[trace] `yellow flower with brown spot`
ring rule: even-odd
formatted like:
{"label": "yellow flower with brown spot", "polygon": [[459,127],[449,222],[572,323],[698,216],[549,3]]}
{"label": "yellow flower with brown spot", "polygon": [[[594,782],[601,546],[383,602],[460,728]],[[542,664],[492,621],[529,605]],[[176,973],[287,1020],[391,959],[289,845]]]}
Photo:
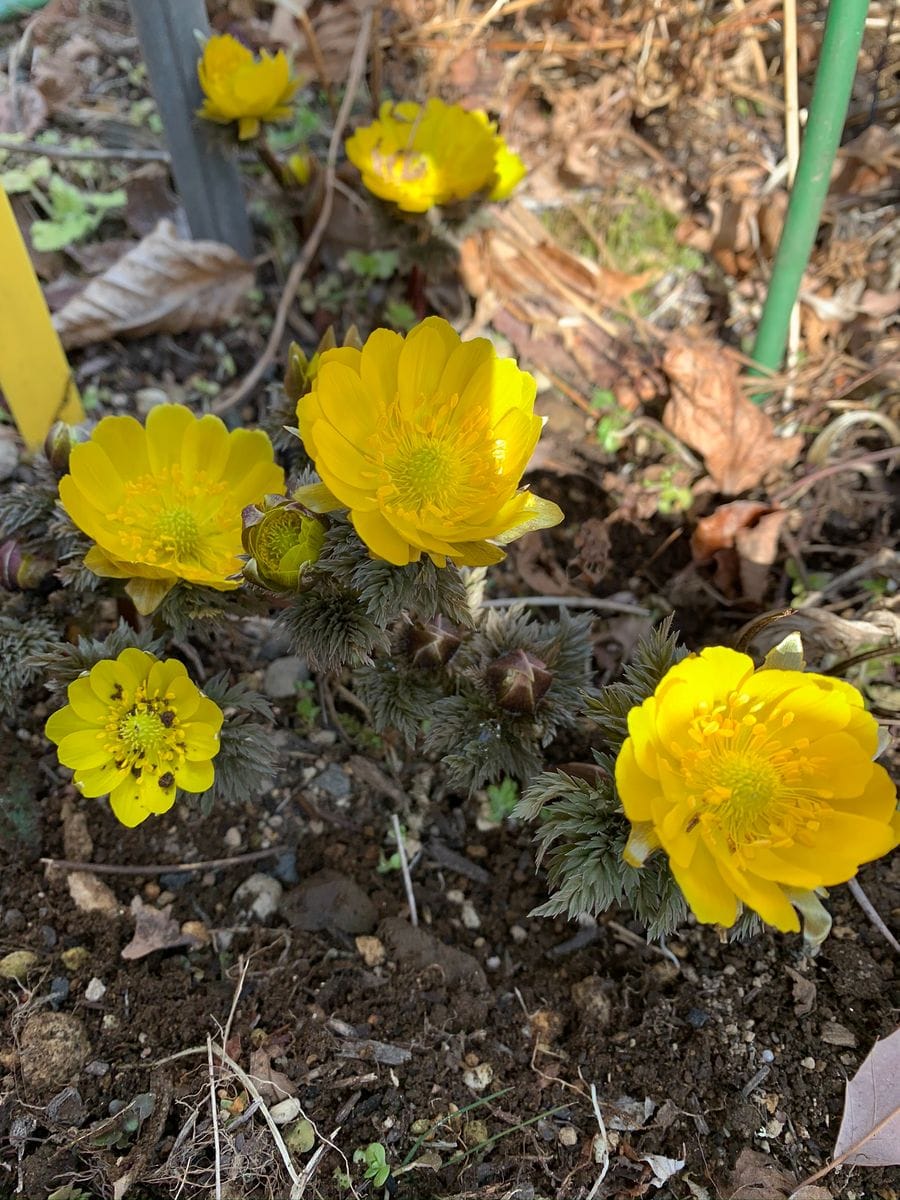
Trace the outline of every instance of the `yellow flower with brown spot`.
{"label": "yellow flower with brown spot", "polygon": [[852,879],[861,864],[885,855],[899,843],[896,789],[884,768],[872,761],[878,750],[878,727],[857,690],[844,681],[804,671],[755,667],[749,656],[723,647],[710,647],[678,664],[665,675],[653,695],[628,715],[629,733],[616,762],[616,786],[632,831],[624,853],[626,861],[639,867],[653,850],[661,846],[685,898],[699,920],[731,927],[743,904],[782,932],[800,928],[795,906],[806,912],[816,889]]}
{"label": "yellow flower with brown spot", "polygon": [[282,49],[273,55],[263,50],[258,58],[237,39],[228,34],[211,36],[206,42],[198,66],[198,76],[205,98],[197,115],[222,125],[237,122],[239,139],[248,139],[257,135],[262,122],[275,122],[291,116],[291,102],[301,82],[292,76],[288,59]]}
{"label": "yellow flower with brown spot", "polygon": [[506,556],[500,547],[531,530],[552,527],[564,518],[558,506],[518,486],[540,435],[543,422],[534,412],[535,380],[509,359],[500,359],[488,339],[461,340],[446,320],[431,316],[405,337],[385,329],[376,330],[359,350],[348,346],[323,353],[310,391],[298,402],[299,433],[323,483],[299,488],[293,499],[319,513],[348,508],[354,528],[373,556],[401,566],[416,561],[426,552],[436,565],[480,566],[496,562]]}
{"label": "yellow flower with brown spot", "polygon": [[212,786],[223,716],[219,707],[202,694],[189,678],[183,664],[176,660],[162,660],[135,648],[127,648],[115,659],[103,660],[68,686],[68,704],[50,716],[45,729],[47,738],[57,745],[59,762],[74,770],[74,784],[83,795],[93,798],[108,795],[113,812],[122,824],[133,828],[152,814],[166,813],[174,802],[177,788],[198,794]]}
{"label": "yellow flower with brown spot", "polygon": [[468,110],[433,97],[424,104],[384,101],[374,124],[358,129],[346,142],[346,153],[351,162],[360,170],[365,187],[379,198],[396,203],[403,212],[422,213],[435,206],[453,204],[483,191],[489,200],[507,199],[526,173],[525,164],[509,147],[482,110]]}
{"label": "yellow flower with brown spot", "polygon": [[284,490],[283,470],[274,462],[272,445],[264,431],[228,430],[220,419],[209,415],[198,418],[183,405],[160,405],[151,410],[144,426],[128,415],[101,419],[88,441],[72,448],[68,474],[59,483],[61,503],[73,521],[95,544],[85,557],[85,565],[98,576],[130,580],[125,588],[142,614],[151,613],[179,580],[225,592],[240,586],[231,576],[241,569],[238,557],[242,552],[242,508],[266,495]]}

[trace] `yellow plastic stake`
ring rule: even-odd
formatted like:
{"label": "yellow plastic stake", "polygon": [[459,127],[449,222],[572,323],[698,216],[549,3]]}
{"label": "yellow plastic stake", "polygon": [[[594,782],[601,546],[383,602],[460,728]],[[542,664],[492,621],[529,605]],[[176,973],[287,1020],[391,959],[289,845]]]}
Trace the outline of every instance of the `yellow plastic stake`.
{"label": "yellow plastic stake", "polygon": [[73,423],[83,421],[84,413],[65,353],[52,323],[49,311],[6,193],[0,187],[0,388],[23,440],[32,449],[40,446],[53,423],[60,419]]}

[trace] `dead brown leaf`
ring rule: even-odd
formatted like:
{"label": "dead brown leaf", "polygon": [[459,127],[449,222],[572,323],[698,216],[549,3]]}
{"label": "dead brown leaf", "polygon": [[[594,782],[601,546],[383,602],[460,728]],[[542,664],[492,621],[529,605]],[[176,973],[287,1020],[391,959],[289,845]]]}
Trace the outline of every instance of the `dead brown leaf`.
{"label": "dead brown leaf", "polygon": [[0,92],[0,133],[19,133],[28,138],[32,137],[44,126],[47,116],[47,105],[39,90],[28,83],[18,85],[14,94],[10,91]]}
{"label": "dead brown leaf", "polygon": [[155,332],[175,332],[218,325],[232,316],[253,281],[253,267],[228,246],[209,241],[187,241],[178,237],[171,222],[162,220],[155,230],[55,314],[54,323],[67,349],[122,336],[142,336]]}
{"label": "dead brown leaf", "polygon": [[790,1196],[796,1200],[831,1200],[831,1193],[827,1188],[808,1185],[798,1189],[798,1183],[768,1155],[746,1148],[741,1151],[732,1173],[727,1194],[730,1200],[786,1200]]}
{"label": "dead brown leaf", "polygon": [[792,989],[792,995],[794,1002],[794,1012],[796,1016],[801,1017],[807,1015],[812,1012],[816,1005],[817,989],[814,981],[804,976],[791,967],[786,967],[787,973],[794,981]]}
{"label": "dead brown leaf", "polygon": [[134,896],[130,908],[136,922],[135,932],[131,940],[121,951],[121,958],[134,961],[156,951],[183,946],[195,947],[198,943],[193,937],[183,935],[178,924],[170,915],[172,904],[167,905],[160,909],[144,903],[139,896]]}
{"label": "dead brown leaf", "polygon": [[297,1086],[287,1075],[273,1066],[271,1060],[283,1052],[283,1046],[276,1043],[271,1045],[267,1044],[253,1049],[250,1054],[249,1073],[266,1103],[275,1103],[297,1093]]}
{"label": "dead brown leaf", "polygon": [[77,106],[81,101],[92,74],[96,75],[98,68],[98,47],[93,41],[79,33],[75,33],[49,54],[42,49],[35,52],[31,81],[43,97],[49,114]]}
{"label": "dead brown leaf", "polygon": [[762,502],[738,500],[718,507],[711,515],[700,520],[691,539],[692,554],[696,565],[716,564],[712,582],[729,599],[741,597],[761,603],[769,586],[771,566],[776,559],[780,530],[790,514],[785,510],[775,509]]}
{"label": "dead brown leaf", "polygon": [[670,380],[672,395],[663,415],[663,424],[689,446],[703,455],[708,472],[723,493],[733,495],[757,486],[774,469],[794,463],[803,444],[801,435],[784,438],[775,436],[770,418],[742,393],[739,386],[737,365],[714,343],[675,340],[663,359],[663,369]]}
{"label": "dead brown leaf", "polygon": [[849,620],[821,607],[794,611],[786,621],[776,622],[759,631],[754,637],[751,646],[752,653],[763,656],[789,632],[796,631],[801,635],[806,658],[812,669],[875,647],[884,646],[900,641],[900,615],[886,608],[871,610],[864,620]]}
{"label": "dead brown leaf", "polygon": [[877,1042],[846,1087],[845,1108],[834,1151],[835,1159],[855,1147],[844,1161],[850,1164],[871,1167],[900,1165],[900,1027],[889,1036]]}

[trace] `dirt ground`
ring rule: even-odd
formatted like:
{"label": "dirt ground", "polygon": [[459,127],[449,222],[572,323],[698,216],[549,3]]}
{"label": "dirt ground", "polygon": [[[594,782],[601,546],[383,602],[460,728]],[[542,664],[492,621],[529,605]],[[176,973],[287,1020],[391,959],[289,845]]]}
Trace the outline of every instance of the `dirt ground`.
{"label": "dirt ground", "polygon": [[[529,827],[486,819],[487,799],[448,791],[440,770],[361,726],[350,679],[308,679],[270,611],[167,649],[210,677],[223,669],[274,700],[272,789],[204,817],[189,798],[135,834],[117,825],[104,803],[78,798],[41,732],[52,705],[38,683],[0,725],[0,956],[30,951],[27,967],[0,979],[0,1196],[42,1200],[269,1200],[391,1196],[398,1200],[780,1200],[831,1159],[849,1080],[875,1042],[898,1027],[900,960],[843,886],[829,898],[835,928],[815,958],[794,937],[767,932],[738,944],[690,922],[664,944],[648,944],[627,912],[577,924],[528,916],[548,895]],[[700,405],[672,356],[683,343],[712,345],[712,390],[733,403],[784,212],[780,15],[773,3],[522,2],[501,6],[402,0],[382,5],[367,74],[370,89],[484,105],[531,168],[517,201],[461,234],[460,262],[429,277],[398,264],[386,280],[348,267],[347,251],[383,249],[384,229],[338,193],[334,216],[287,327],[309,352],[327,325],[372,327],[438,311],[472,336],[486,331],[539,377],[538,410],[550,418],[528,481],[566,510],[565,526],[523,539],[491,574],[490,594],[619,605],[593,622],[595,682],[613,680],[642,633],[669,612],[690,647],[732,642],[749,623],[791,604],[804,612],[814,666],[853,657],[872,628],[897,628],[897,496],[890,449],[897,423],[896,27],[888,6],[873,2],[841,158],[805,287],[800,362],[791,380],[775,380],[755,475],[730,488],[711,462],[722,446],[699,446],[665,415],[673,399]],[[316,216],[315,197],[288,214],[264,173],[243,161],[260,253],[256,290],[240,314],[218,329],[101,340],[69,355],[91,415],[146,411],[164,397],[207,411],[261,358],[289,267]],[[38,129],[140,152],[161,144],[125,3],[53,0],[24,40],[25,19],[0,26],[0,48],[19,53],[20,95],[44,106]],[[209,5],[214,26],[265,46],[279,32],[312,75],[302,94],[310,148],[322,157],[333,120],[326,89],[340,89],[359,29],[358,6],[343,0],[310,4],[318,58],[282,5],[220,0]],[[128,203],[82,244],[33,256],[54,311],[178,206],[163,166],[99,160],[81,186],[127,189]],[[798,1200],[900,1200],[896,1170],[841,1168],[798,1195]],[[859,880],[889,927],[900,927],[900,857],[863,867]],[[897,727],[897,654],[852,673],[880,718]],[[225,416],[231,425],[267,423],[285,362],[282,345],[257,390]],[[800,3],[800,94],[807,105],[822,31],[822,5]],[[548,765],[591,761],[591,728],[586,722],[548,750]],[[393,856],[392,817],[406,829],[418,927]],[[356,1154],[380,1142],[388,1173],[377,1185]],[[757,506],[723,533],[723,512],[737,494]],[[21,828],[4,817],[18,789],[32,795]],[[0,487],[31,483],[33,467],[21,456]],[[38,213],[24,193],[14,200],[23,230]],[[8,153],[0,168],[24,167],[26,157]]]}

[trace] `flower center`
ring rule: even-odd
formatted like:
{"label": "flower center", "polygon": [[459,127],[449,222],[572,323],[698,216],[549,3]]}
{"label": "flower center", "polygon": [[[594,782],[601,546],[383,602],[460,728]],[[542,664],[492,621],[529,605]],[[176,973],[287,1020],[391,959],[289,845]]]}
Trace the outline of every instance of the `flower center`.
{"label": "flower center", "polygon": [[688,728],[689,746],[671,747],[689,794],[688,831],[699,824],[715,839],[723,839],[732,853],[750,858],[755,847],[781,848],[796,843],[811,845],[823,811],[827,809],[831,794],[813,785],[823,766],[809,755],[809,738],[791,738],[789,731],[795,715],[787,711],[776,717],[763,713],[764,703],[734,692],[716,707],[701,705]]}
{"label": "flower center", "polygon": [[181,559],[194,557],[200,531],[194,515],[187,508],[174,508],[160,514],[156,522],[155,533],[157,542],[173,557]]}
{"label": "flower center", "polygon": [[481,411],[455,423],[452,418],[460,399],[454,394],[449,400],[438,401],[422,396],[416,407],[418,413],[430,414],[414,423],[400,416],[399,403],[395,402],[372,444],[383,468],[383,481],[377,492],[383,508],[409,519],[462,519],[491,491],[496,489],[496,477],[502,473],[504,445],[492,440],[487,415]]}
{"label": "flower center", "polygon": [[161,780],[165,779],[185,758],[185,734],[173,706],[174,693],[148,695],[146,682],[142,682],[131,696],[118,684],[110,698],[109,718],[105,727],[106,739],[105,748],[119,768],[128,767],[136,778],[144,772],[155,774],[162,772]]}
{"label": "flower center", "polygon": [[167,567],[189,564],[222,570],[223,576],[228,574],[232,566],[232,554],[216,552],[210,544],[211,539],[227,533],[233,542],[239,542],[240,512],[229,507],[227,500],[228,485],[223,480],[211,481],[201,471],[187,479],[179,466],[173,466],[126,482],[123,503],[110,516],[110,523],[116,528],[128,561]]}

